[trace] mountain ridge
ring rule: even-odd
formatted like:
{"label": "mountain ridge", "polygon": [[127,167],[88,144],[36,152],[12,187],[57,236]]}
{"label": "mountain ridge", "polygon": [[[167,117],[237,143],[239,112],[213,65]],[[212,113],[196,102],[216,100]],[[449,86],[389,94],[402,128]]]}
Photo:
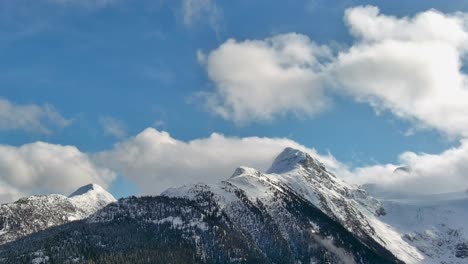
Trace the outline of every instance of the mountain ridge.
{"label": "mountain ridge", "polygon": [[13,203],[0,205],[0,245],[23,237],[35,232],[41,231],[48,228],[85,218],[89,216],[106,205],[117,200],[113,196],[98,185],[92,184],[93,188],[83,189],[82,188],[90,185],[79,187],[80,193],[74,192],[69,197],[59,194],[37,195],[21,198]]}
{"label": "mountain ridge", "polygon": [[[147,260],[152,262],[233,263],[395,263],[463,263],[463,259],[468,257],[468,245],[457,240],[450,228],[438,229],[454,238],[446,247],[433,247],[430,243],[438,243],[442,240],[428,238],[424,229],[413,229],[401,224],[403,220],[394,212],[399,205],[393,205],[386,201],[379,201],[357,186],[348,184],[331,173],[317,160],[308,154],[299,150],[288,148],[279,154],[266,173],[244,166],[238,167],[230,177],[216,184],[196,184],[168,189],[158,196],[123,198],[110,203],[86,217],[31,234],[0,247],[0,264],[4,259],[11,263],[22,263],[34,260],[38,263],[45,263],[49,261],[85,263],[90,260],[101,263],[143,263]],[[95,193],[97,187],[88,184],[67,199]],[[451,250],[445,258],[439,258],[430,251],[440,252],[446,248]]]}

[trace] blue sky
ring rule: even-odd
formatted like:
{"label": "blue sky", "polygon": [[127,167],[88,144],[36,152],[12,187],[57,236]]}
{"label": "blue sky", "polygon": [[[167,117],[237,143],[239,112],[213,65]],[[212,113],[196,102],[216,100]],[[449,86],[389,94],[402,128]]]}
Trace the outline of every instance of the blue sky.
{"label": "blue sky", "polygon": [[[162,1],[133,1],[119,0],[97,1],[74,0],[6,1],[0,2],[0,97],[16,106],[34,105],[60,115],[61,123],[46,113],[38,122],[48,131],[34,127],[30,129],[9,123],[0,127],[0,144],[15,148],[38,141],[56,145],[73,145],[88,156],[114,148],[114,144],[128,140],[149,127],[169,132],[172,138],[185,142],[208,137],[215,132],[228,137],[253,137],[286,138],[325,155],[329,153],[335,158],[351,168],[384,164],[397,164],[401,153],[406,152],[438,154],[450,148],[458,148],[465,132],[449,131],[431,121],[425,122],[424,116],[405,114],[403,118],[393,111],[391,105],[380,110],[370,103],[344,93],[331,92],[332,101],[325,110],[313,114],[281,109],[266,118],[262,117],[240,122],[234,118],[217,113],[200,98],[200,94],[214,94],[220,84],[209,75],[210,65],[197,58],[197,53],[208,56],[229,39],[235,39],[238,44],[248,40],[262,40],[293,32],[305,36],[318,45],[325,45],[336,53],[355,45],[357,41],[344,21],[345,10],[364,5],[376,6],[385,16],[412,17],[433,7],[443,13],[468,12],[468,5],[460,1],[266,1],[212,1],[206,0]],[[123,170],[112,169],[118,176],[108,186],[116,197],[137,193],[142,189],[129,178],[121,175]],[[13,187],[21,193],[50,191],[47,187],[43,189]],[[422,123],[424,128],[408,134]],[[53,191],[63,191],[57,187]]]}

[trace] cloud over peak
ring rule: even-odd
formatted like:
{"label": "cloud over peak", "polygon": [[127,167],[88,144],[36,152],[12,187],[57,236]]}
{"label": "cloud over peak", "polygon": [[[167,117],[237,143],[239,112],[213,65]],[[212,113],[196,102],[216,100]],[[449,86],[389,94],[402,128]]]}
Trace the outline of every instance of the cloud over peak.
{"label": "cloud over peak", "polygon": [[[199,182],[214,183],[227,179],[238,166],[247,166],[256,168],[265,172],[271,164],[275,156],[279,154],[285,147],[293,147],[318,155],[316,151],[305,147],[291,140],[280,138],[250,137],[230,137],[215,133],[205,138],[199,138],[188,141],[182,141],[174,138],[166,132],[157,130],[153,128],[147,128],[136,136],[117,144],[111,149],[96,154],[94,158],[97,163],[107,167],[126,177],[137,184],[143,194],[156,194],[170,187]],[[322,159],[327,164],[333,165],[332,157],[322,155]]]}
{"label": "cloud over peak", "polygon": [[468,140],[462,140],[459,146],[449,149],[441,153],[437,154],[406,152],[399,155],[399,164],[386,164],[357,168],[350,171],[343,171],[342,175],[346,180],[359,184],[376,184],[380,189],[392,193],[413,194],[432,194],[462,191],[468,189],[468,176],[466,172],[468,169]]}
{"label": "cloud over peak", "polygon": [[87,154],[83,153],[74,146],[65,146],[40,142],[36,142],[17,147],[5,145],[0,145],[0,175],[2,175],[0,182],[0,202],[14,200],[24,195],[50,193],[58,193],[67,194],[72,191],[81,186],[92,182],[106,187],[115,179],[115,174],[108,169],[101,167],[95,165]]}
{"label": "cloud over peak", "polygon": [[397,164],[382,164],[359,167],[353,167],[339,161],[329,153],[325,155],[286,138],[250,137],[232,137],[214,133],[207,137],[183,141],[172,137],[169,133],[151,128],[147,128],[135,136],[117,143],[112,148],[96,153],[83,153],[74,146],[65,146],[39,142],[24,145],[19,147],[0,145],[0,202],[8,202],[25,195],[45,193],[69,193],[78,187],[91,182],[107,187],[120,175],[136,185],[139,189],[139,195],[156,195],[170,187],[196,183],[214,183],[227,179],[239,165],[252,167],[264,172],[270,167],[275,157],[288,146],[306,152],[323,163],[328,170],[335,173],[338,177],[355,184],[375,184],[382,190],[392,193],[415,194],[430,194],[465,190],[468,186],[467,166],[468,162],[468,141],[464,140],[457,146],[438,154],[406,152],[402,153]]}
{"label": "cloud over peak", "polygon": [[[401,153],[398,164],[383,164],[359,167],[350,166],[337,160],[331,153],[325,154],[318,153],[315,149],[304,146],[292,140],[284,138],[250,137],[231,137],[216,133],[204,138],[198,138],[188,141],[183,141],[172,137],[169,133],[152,128],[148,128],[135,136],[117,144],[111,149],[94,154],[92,159],[101,166],[108,168],[125,177],[132,182],[136,183],[142,194],[157,194],[170,187],[196,183],[214,183],[224,180],[232,174],[237,167],[242,166],[252,167],[264,172],[270,167],[275,157],[287,147],[291,147],[306,152],[323,163],[328,170],[333,172],[339,177],[351,183],[358,184],[372,183],[378,185],[382,190],[410,194],[430,194],[465,190],[468,186],[468,177],[466,173],[468,161],[468,140],[463,140],[458,146],[438,154],[434,154],[407,152]],[[409,168],[403,173],[394,173],[400,167]]]}

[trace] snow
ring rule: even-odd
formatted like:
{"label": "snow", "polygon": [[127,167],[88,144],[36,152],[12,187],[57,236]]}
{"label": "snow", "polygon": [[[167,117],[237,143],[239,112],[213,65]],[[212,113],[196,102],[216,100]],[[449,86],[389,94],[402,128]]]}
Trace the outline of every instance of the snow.
{"label": "snow", "polygon": [[35,258],[31,260],[31,264],[38,264],[47,263],[49,261],[49,257],[44,255],[43,251],[41,250],[39,250],[35,252],[32,254],[36,257]]}
{"label": "snow", "polygon": [[[360,221],[362,229],[369,229],[368,234],[377,241],[382,241],[383,246],[390,250],[400,259],[408,263],[420,263],[424,258],[422,254],[415,248],[402,239],[401,234],[397,232],[394,228],[381,222],[375,215],[375,209],[381,205],[378,201],[368,196],[360,196],[359,199],[351,199],[342,194],[351,194],[356,192],[361,193],[356,187],[349,185],[332,175],[325,172],[320,173],[307,171],[302,167],[293,167],[292,170],[278,174],[267,174],[266,177],[285,184],[289,186],[299,194],[333,218],[337,219],[348,229],[353,233],[357,232],[347,225],[350,221]],[[326,201],[327,208],[325,208],[322,199]],[[354,211],[350,214],[346,209],[350,209]],[[372,227],[377,232],[370,232]],[[338,200],[344,203],[337,203]],[[321,194],[320,198],[317,194]],[[301,159],[294,159],[296,161]],[[348,207],[341,206],[348,205]]]}
{"label": "snow", "polygon": [[237,176],[247,174],[254,175],[258,175],[261,173],[256,170],[256,169],[248,167],[242,166],[238,168],[237,168],[231,177],[232,178]]}
{"label": "snow", "polygon": [[47,256],[45,257],[39,257],[32,259],[31,263],[34,264],[38,264],[47,263],[49,259]]}
{"label": "snow", "polygon": [[69,196],[69,200],[76,206],[80,208],[89,214],[91,214],[110,203],[117,201],[112,195],[99,185],[95,184],[90,184],[80,188]]}
{"label": "snow", "polygon": [[401,238],[403,236],[392,227],[380,221],[376,216],[382,205],[379,201],[369,196],[365,191],[346,183],[327,171],[321,163],[307,154],[298,150],[287,148],[277,157],[267,174],[253,173],[252,169],[244,170],[243,174],[235,173],[237,176],[230,179],[229,181],[245,191],[254,199],[259,198],[266,198],[268,194],[267,188],[259,180],[253,181],[252,179],[263,179],[263,182],[271,182],[276,184],[284,184],[306,199],[331,217],[341,222],[349,231],[355,233],[359,230],[353,230],[352,222],[358,222],[360,227],[364,231],[406,263],[421,263],[425,257],[413,246]]}
{"label": "snow", "polygon": [[170,216],[159,220],[154,220],[153,223],[158,224],[162,224],[168,222],[170,223],[174,226],[182,226],[184,222],[182,220],[180,217],[174,217]]}
{"label": "snow", "polygon": [[[456,256],[458,248],[462,245],[468,246],[468,193],[464,192],[421,196],[402,199],[376,199],[360,188],[345,182],[326,170],[322,163],[303,152],[288,147],[275,160],[267,173],[262,173],[253,168],[245,167],[238,167],[229,179],[217,184],[198,184],[168,189],[161,195],[171,197],[181,197],[197,201],[199,193],[209,192],[213,194],[212,198],[226,214],[235,219],[235,214],[241,211],[242,200],[236,193],[240,191],[253,203],[260,201],[265,205],[266,210],[276,210],[279,206],[276,194],[291,191],[309,202],[357,236],[362,238],[370,237],[393,253],[398,258],[408,264],[429,263],[444,263],[451,264],[468,263],[468,257],[463,259]],[[60,222],[79,220],[89,216],[106,205],[116,201],[114,197],[99,185],[90,184],[80,188],[68,197],[60,195],[34,196],[22,199],[12,205],[0,207],[2,213],[7,214],[13,210],[27,210],[30,203],[37,207],[42,206],[48,210],[56,205],[72,204],[73,209],[70,213],[61,211],[64,215]],[[194,227],[206,232],[208,228],[203,215],[198,218],[184,219],[180,217],[172,216],[160,219],[147,219],[149,223],[159,224],[168,223],[174,228]],[[34,224],[31,232],[59,223],[54,221],[36,222],[32,221],[24,224]],[[0,245],[5,237],[11,238],[7,224],[0,231]],[[45,256],[38,254],[32,263],[42,263],[47,261]],[[320,232],[318,225],[311,222],[311,233]],[[281,225],[280,232],[288,232]],[[334,245],[323,241],[330,248]],[[336,251],[345,257],[347,253]]]}
{"label": "snow", "polygon": [[395,228],[381,221],[377,216],[382,208],[382,203],[370,196],[363,190],[355,186],[346,183],[327,171],[321,163],[307,154],[298,150],[287,148],[274,161],[267,173],[262,173],[252,168],[244,167],[239,167],[228,180],[219,184],[211,185],[200,184],[192,186],[185,186],[180,188],[166,190],[162,195],[173,197],[184,197],[194,200],[198,190],[203,190],[211,191],[222,208],[234,207],[239,198],[229,191],[232,186],[243,191],[252,202],[260,200],[270,208],[275,208],[274,192],[285,192],[281,186],[286,186],[310,202],[332,218],[338,221],[351,232],[359,236],[363,232],[385,247],[406,263],[422,263],[424,256],[417,248],[409,244]]}
{"label": "snow", "polygon": [[208,230],[208,226],[203,222],[199,219],[198,219],[188,222],[183,221],[182,219],[183,218],[170,216],[165,218],[151,221],[152,223],[157,224],[169,223],[171,224],[173,228],[177,228],[182,229],[187,226],[193,227],[197,227],[203,231],[207,231]]}
{"label": "snow", "polygon": [[283,173],[291,170],[298,166],[302,162],[308,159],[313,159],[307,153],[288,147],[287,147],[276,157],[273,163],[267,173]]}
{"label": "snow", "polygon": [[382,200],[387,214],[379,218],[380,220],[394,227],[411,244],[420,250],[426,257],[424,263],[468,263],[468,259],[463,262],[463,260],[455,256],[457,244],[468,244],[468,194],[464,192],[453,193],[430,195],[401,199]]}
{"label": "snow", "polygon": [[0,245],[27,235],[50,227],[85,218],[89,216],[108,204],[116,201],[113,196],[98,185],[91,184],[80,188],[69,197],[57,194],[31,196],[20,199],[14,203],[0,205],[0,213],[4,220],[0,230]]}

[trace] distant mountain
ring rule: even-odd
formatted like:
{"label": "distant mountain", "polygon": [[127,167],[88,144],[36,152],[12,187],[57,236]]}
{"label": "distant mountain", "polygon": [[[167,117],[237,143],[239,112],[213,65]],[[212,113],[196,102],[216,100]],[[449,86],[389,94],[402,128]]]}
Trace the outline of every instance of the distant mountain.
{"label": "distant mountain", "polygon": [[82,187],[68,197],[56,194],[32,196],[20,199],[13,203],[0,205],[0,245],[48,228],[66,223],[72,221],[86,218],[108,204],[117,201],[112,195],[96,184],[91,184]]}
{"label": "distant mountain", "polygon": [[[51,228],[33,233],[0,246],[0,263],[347,263],[465,263],[465,244],[453,240],[448,246],[450,253],[445,252],[443,247],[424,248],[431,243],[444,243],[444,241],[427,239],[428,235],[424,230],[430,225],[415,226],[417,222],[405,223],[405,219],[412,219],[412,209],[394,201],[380,201],[369,196],[367,192],[355,186],[347,184],[328,171],[321,163],[307,154],[287,147],[276,159],[266,174],[251,168],[239,167],[228,180],[212,185],[198,184],[169,189],[157,197],[131,197],[112,202],[113,198],[96,186],[84,186],[69,197],[51,196],[36,205],[47,209],[38,211],[36,216],[17,218],[20,226],[26,222],[34,222],[36,218],[43,222],[52,222]],[[44,212],[56,208],[66,215],[68,220],[61,223],[50,218],[64,219],[59,214],[53,217]],[[92,209],[74,218],[79,208],[98,208],[103,200],[111,203],[91,214]],[[443,232],[454,237],[448,226]],[[443,251],[431,252],[431,248]],[[455,216],[466,216],[464,212]],[[430,214],[424,213],[425,217],[430,218]]]}
{"label": "distant mountain", "polygon": [[412,198],[398,199],[387,199],[382,201],[387,213],[386,215],[381,217],[382,221],[390,225],[402,235],[406,241],[418,249],[425,257],[424,263],[458,263],[456,264],[468,263],[468,193],[464,192],[416,196]]}
{"label": "distant mountain", "polygon": [[74,192],[68,197],[71,202],[78,208],[84,211],[86,216],[88,216],[94,213],[98,210],[113,202],[116,202],[116,199],[108,192],[100,186],[96,184],[89,184],[84,186],[83,186]]}

